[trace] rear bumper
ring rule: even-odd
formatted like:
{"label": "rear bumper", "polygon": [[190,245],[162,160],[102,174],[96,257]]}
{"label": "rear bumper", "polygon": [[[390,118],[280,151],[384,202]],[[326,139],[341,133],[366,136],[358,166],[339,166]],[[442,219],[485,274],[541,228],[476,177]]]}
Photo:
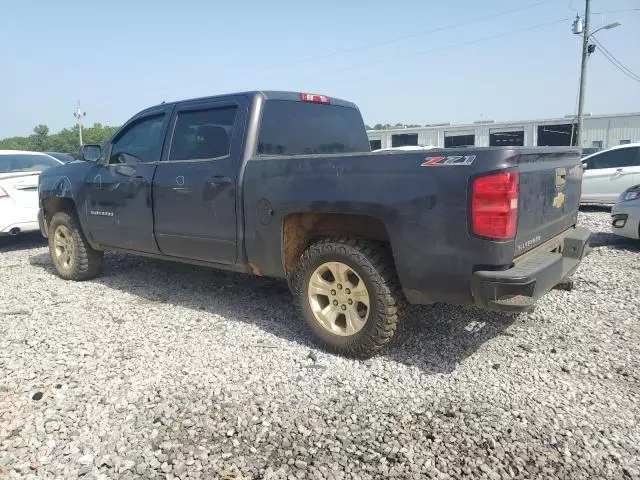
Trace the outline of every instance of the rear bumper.
{"label": "rear bumper", "polygon": [[10,235],[16,233],[21,233],[34,231],[38,231],[38,224],[36,218],[36,210],[33,208],[26,208],[17,206],[11,199],[0,200],[0,235]]}
{"label": "rear bumper", "polygon": [[591,232],[585,228],[577,227],[565,237],[560,252],[549,252],[545,251],[537,252],[519,261],[510,269],[498,271],[478,271],[473,274],[472,285],[472,292],[475,304],[490,309],[508,311],[522,311],[530,309],[538,299],[560,283],[568,279],[578,267],[581,261],[589,252],[588,242]]}
{"label": "rear bumper", "polygon": [[33,232],[38,230],[38,223],[34,221],[28,222],[16,222],[8,224],[3,224],[0,230],[0,235],[11,235],[21,233]]}

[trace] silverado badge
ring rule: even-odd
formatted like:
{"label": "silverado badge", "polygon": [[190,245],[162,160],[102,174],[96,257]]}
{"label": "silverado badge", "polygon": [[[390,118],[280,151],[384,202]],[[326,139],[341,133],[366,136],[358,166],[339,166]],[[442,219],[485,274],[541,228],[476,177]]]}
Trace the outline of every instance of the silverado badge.
{"label": "silverado badge", "polygon": [[553,200],[553,205],[554,207],[559,209],[560,208],[564,205],[565,199],[565,195],[561,192],[559,192],[555,197]]}

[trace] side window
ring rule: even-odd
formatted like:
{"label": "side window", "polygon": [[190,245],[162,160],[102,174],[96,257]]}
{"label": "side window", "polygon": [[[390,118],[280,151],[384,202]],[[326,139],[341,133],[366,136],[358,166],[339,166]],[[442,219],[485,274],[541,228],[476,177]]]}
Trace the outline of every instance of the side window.
{"label": "side window", "polygon": [[593,157],[593,169],[620,168],[634,166],[638,164],[638,152],[636,148],[625,148],[616,150],[608,151]]}
{"label": "side window", "polygon": [[111,154],[109,161],[110,164],[128,164],[157,161],[160,158],[154,158],[154,153],[159,153],[158,148],[162,138],[162,126],[164,118],[164,114],[144,118],[127,127],[115,140],[112,145]]}
{"label": "side window", "polygon": [[237,106],[227,106],[223,107],[178,112],[173,134],[168,161],[212,159],[227,156],[230,152],[230,142],[233,128],[238,108]]}

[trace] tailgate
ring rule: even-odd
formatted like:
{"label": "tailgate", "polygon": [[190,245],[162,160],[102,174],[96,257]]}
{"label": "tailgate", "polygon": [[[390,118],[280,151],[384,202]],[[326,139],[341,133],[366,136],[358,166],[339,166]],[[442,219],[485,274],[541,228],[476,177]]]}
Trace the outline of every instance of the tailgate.
{"label": "tailgate", "polygon": [[520,255],[551,239],[576,224],[581,192],[582,168],[578,150],[546,151],[540,148],[540,152],[525,153],[518,156],[518,166],[520,182],[519,191],[518,221],[515,248],[515,257]]}
{"label": "tailgate", "polygon": [[31,172],[27,173],[21,172],[19,173],[6,173],[0,174],[0,186],[18,206],[28,208],[38,208],[38,186],[39,172]]}

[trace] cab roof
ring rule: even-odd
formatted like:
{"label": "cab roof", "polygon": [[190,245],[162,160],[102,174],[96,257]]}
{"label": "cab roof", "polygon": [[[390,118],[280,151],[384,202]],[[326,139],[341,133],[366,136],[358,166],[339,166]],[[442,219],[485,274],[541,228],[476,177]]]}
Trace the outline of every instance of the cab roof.
{"label": "cab roof", "polygon": [[161,103],[143,110],[140,113],[162,106],[173,105],[188,103],[197,103],[209,100],[223,100],[230,97],[244,96],[251,99],[257,96],[261,96],[266,100],[281,100],[302,102],[302,94],[309,94],[322,95],[330,99],[330,104],[357,109],[357,105],[348,101],[322,94],[317,94],[313,92],[271,91],[265,90],[250,91],[193,98]]}

